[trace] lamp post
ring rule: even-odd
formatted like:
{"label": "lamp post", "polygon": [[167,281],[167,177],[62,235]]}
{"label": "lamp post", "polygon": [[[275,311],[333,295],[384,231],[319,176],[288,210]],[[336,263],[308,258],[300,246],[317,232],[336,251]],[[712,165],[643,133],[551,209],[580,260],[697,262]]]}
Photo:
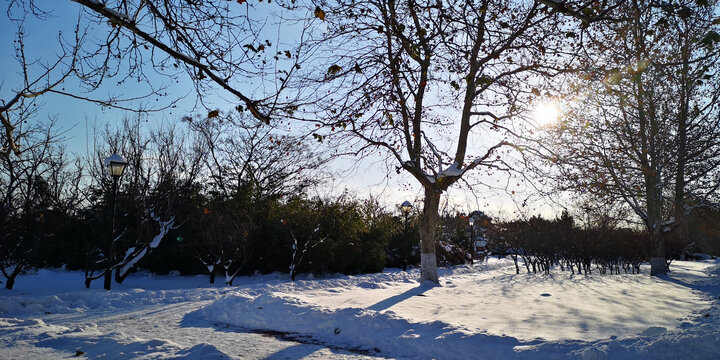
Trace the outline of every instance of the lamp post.
{"label": "lamp post", "polygon": [[409,213],[412,208],[412,204],[408,201],[404,201],[401,205],[401,209],[404,215],[404,235],[402,252],[403,260],[403,271],[407,271],[407,247],[408,217]]}
{"label": "lamp post", "polygon": [[470,260],[471,266],[474,262],[474,251],[475,253],[474,244],[474,219],[471,215],[468,220],[468,221],[470,228],[470,242],[469,246],[470,256]]}
{"label": "lamp post", "polygon": [[106,245],[106,263],[104,277],[104,289],[109,290],[111,289],[111,277],[112,257],[115,227],[116,200],[118,180],[122,175],[128,163],[123,157],[117,154],[114,154],[104,159],[104,164],[107,168],[109,173],[113,180],[112,195],[112,227],[110,237],[107,238]]}

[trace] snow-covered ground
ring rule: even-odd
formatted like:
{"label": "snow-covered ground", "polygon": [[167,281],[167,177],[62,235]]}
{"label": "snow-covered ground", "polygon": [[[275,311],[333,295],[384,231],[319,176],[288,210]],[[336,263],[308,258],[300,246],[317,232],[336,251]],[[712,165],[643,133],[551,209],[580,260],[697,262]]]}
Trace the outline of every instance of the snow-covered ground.
{"label": "snow-covered ground", "polygon": [[720,261],[712,260],[701,262],[673,262],[671,275],[657,278],[644,275],[594,275],[587,277],[557,271],[550,275],[515,275],[511,261],[492,259],[484,263],[441,270],[441,287],[419,286],[417,269],[406,273],[392,269],[380,274],[307,279],[291,283],[285,274],[238,278],[234,287],[208,286],[206,277],[133,275],[109,292],[99,289],[102,281],[96,281],[90,290],[84,289],[82,273],[47,269],[19,278],[13,291],[0,291],[0,359],[55,358],[75,357],[123,359],[149,358],[244,359],[356,358],[481,359],[531,358],[536,359],[576,358],[657,358],[720,359]]}

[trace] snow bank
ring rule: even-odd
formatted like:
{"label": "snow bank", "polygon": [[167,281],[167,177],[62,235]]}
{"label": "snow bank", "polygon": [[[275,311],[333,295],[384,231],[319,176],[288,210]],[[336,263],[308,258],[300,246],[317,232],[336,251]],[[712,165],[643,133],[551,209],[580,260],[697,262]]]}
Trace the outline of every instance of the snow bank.
{"label": "snow bank", "polygon": [[[489,271],[480,271],[476,268],[460,267],[446,274],[441,287],[425,288],[407,280],[413,275],[390,273],[285,284],[269,287],[264,291],[230,294],[193,314],[216,325],[285,333],[342,348],[363,350],[380,355],[404,358],[429,358],[452,359],[471,357],[481,359],[529,358],[538,359],[565,358],[597,359],[612,358],[713,358],[720,355],[720,288],[717,263],[676,263],[673,277],[658,278],[641,275],[601,275],[586,277],[559,273],[551,275],[512,275],[504,267],[512,264],[492,263],[483,265]],[[534,332],[534,337],[514,335],[519,329]],[[472,308],[473,302],[485,306]],[[497,329],[511,329],[505,334]]]}
{"label": "snow bank", "polygon": [[[83,286],[84,276],[82,272],[47,269],[40,269],[36,274],[24,275],[19,279],[13,290],[0,289],[0,317],[29,317],[38,315],[76,313],[96,311],[122,311],[135,306],[158,304],[169,304],[188,301],[197,301],[213,299],[230,290],[222,287],[207,287],[207,277],[156,276],[136,274],[124,284],[114,284],[114,288],[111,292],[99,288],[87,289]],[[93,287],[102,287],[102,281],[96,281]]]}
{"label": "snow bank", "polygon": [[217,291],[210,295],[207,291],[175,290],[168,290],[148,291],[140,289],[120,291],[110,293],[106,291],[92,290],[85,292],[62,293],[57,295],[39,296],[5,296],[0,303],[0,316],[27,316],[45,314],[74,313],[80,313],[88,311],[120,311],[135,306],[157,304],[168,304],[187,301],[211,299],[217,297]]}
{"label": "snow bank", "polygon": [[718,307],[713,308],[707,322],[698,326],[686,323],[678,330],[672,331],[659,327],[651,327],[636,336],[621,338],[613,338],[592,342],[566,340],[560,341],[521,341],[513,337],[489,335],[456,327],[441,321],[416,323],[407,320],[390,311],[384,313],[358,308],[329,309],[270,294],[255,296],[228,296],[202,309],[196,314],[217,325],[225,324],[235,327],[284,332],[300,337],[306,336],[320,342],[343,348],[364,350],[378,355],[409,359],[459,359],[471,356],[475,359],[500,359],[517,358],[548,359],[563,358],[594,359],[624,358],[643,359],[710,359],[720,355],[720,332]]}
{"label": "snow bank", "polygon": [[292,299],[284,299],[271,294],[266,294],[255,297],[245,296],[230,296],[215,302],[199,311],[199,315],[212,322],[243,328],[269,330],[309,336],[319,341],[343,348],[361,349],[380,354],[403,358],[429,358],[452,359],[464,358],[470,355],[477,359],[495,359],[504,354],[512,354],[514,347],[521,344],[514,338],[471,333],[439,321],[428,323],[412,323],[390,312],[381,313],[375,311],[356,308],[348,308],[336,310],[314,306]]}
{"label": "snow bank", "polygon": [[[68,358],[67,354],[73,354],[77,357],[82,356],[89,358],[106,358],[108,354],[112,354],[111,358],[118,359],[149,359],[166,358],[168,354],[174,354],[183,355],[181,346],[170,341],[154,339],[146,340],[121,331],[116,331],[105,334],[98,331],[96,324],[83,325],[70,328],[69,327],[47,324],[42,320],[33,318],[25,320],[0,318],[0,346],[4,339],[12,338],[12,344],[4,344],[3,355],[11,359],[51,359]],[[199,358],[212,358],[210,357],[195,357]]]}

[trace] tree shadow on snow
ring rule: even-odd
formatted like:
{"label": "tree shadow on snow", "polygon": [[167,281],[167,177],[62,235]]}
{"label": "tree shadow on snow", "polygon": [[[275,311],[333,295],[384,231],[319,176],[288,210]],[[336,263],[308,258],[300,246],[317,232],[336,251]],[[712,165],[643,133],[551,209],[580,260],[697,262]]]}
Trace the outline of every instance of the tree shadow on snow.
{"label": "tree shadow on snow", "polygon": [[711,297],[717,299],[720,294],[720,281],[718,280],[720,277],[720,266],[717,266],[709,271],[708,277],[701,277],[684,274],[676,277],[672,273],[658,275],[657,278],[675,284],[694,290],[706,293]]}
{"label": "tree shadow on snow", "polygon": [[[379,351],[375,348],[370,350],[358,347],[344,346],[338,346],[324,342],[307,335],[302,334],[272,330],[243,328],[232,326],[229,324],[221,324],[208,321],[197,315],[197,312],[192,312],[185,315],[180,323],[180,327],[194,327],[211,328],[219,332],[236,332],[252,333],[275,338],[279,340],[291,343],[289,346],[270,355],[265,359],[302,359],[322,349],[327,349],[334,353],[364,355],[373,355]],[[203,355],[199,351],[198,355]]]}
{"label": "tree shadow on snow", "polygon": [[367,306],[367,310],[380,311],[385,310],[399,303],[415,296],[425,296],[424,293],[433,287],[423,284],[418,287],[410,289],[402,293],[388,298],[380,301],[368,307]]}
{"label": "tree shadow on snow", "polygon": [[296,345],[287,347],[274,353],[270,355],[265,358],[267,360],[285,360],[302,359],[319,350],[323,348],[321,346],[302,344],[296,344]]}

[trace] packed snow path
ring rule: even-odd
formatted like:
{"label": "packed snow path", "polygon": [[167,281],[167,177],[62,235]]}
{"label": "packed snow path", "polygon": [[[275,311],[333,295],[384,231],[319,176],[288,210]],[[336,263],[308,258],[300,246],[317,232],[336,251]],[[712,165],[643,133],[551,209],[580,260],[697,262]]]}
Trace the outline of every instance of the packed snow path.
{"label": "packed snow path", "polygon": [[428,359],[583,358],[720,359],[720,271],[717,261],[673,263],[671,276],[657,278],[644,275],[592,275],[588,277],[555,271],[552,275],[515,275],[511,262],[493,259],[489,262],[441,271],[441,287],[423,287],[416,284],[417,270],[406,273],[394,270],[379,274],[288,281],[286,274],[239,278],[240,285],[230,288],[206,286],[204,277],[134,276],[112,291],[80,289],[80,274],[45,270],[19,279],[16,291],[0,290],[0,349],[0,358],[61,358],[76,357],[125,359],[146,358],[288,359],[365,358],[375,357]]}
{"label": "packed snow path", "polygon": [[23,291],[21,286],[12,291],[1,289],[0,299],[0,359],[58,359],[65,358],[114,359],[163,359],[168,358],[213,359],[361,359],[376,358],[309,341],[300,342],[287,339],[292,335],[266,334],[196,320],[185,315],[208,304],[229,291],[223,287],[191,289],[187,285],[205,286],[206,278],[163,277],[159,280],[130,278],[128,282],[137,281],[144,287],[169,288],[176,286],[185,290],[160,290],[128,289],[127,283],[110,292],[103,290],[81,290],[53,295],[28,295],[57,291],[71,287],[72,276],[77,274],[41,270],[38,277],[46,277],[49,282],[45,283],[40,279],[20,279],[38,282]]}
{"label": "packed snow path", "polygon": [[56,359],[74,357],[78,354],[84,355],[91,359],[105,358],[112,359],[145,359],[168,358],[213,359],[283,359],[287,358],[328,359],[355,359],[364,357],[322,346],[281,340],[277,337],[248,332],[244,330],[213,326],[205,323],[195,324],[183,321],[184,314],[206,303],[188,303],[153,306],[146,309],[120,313],[112,313],[90,317],[80,316],[49,316],[44,320],[35,319],[17,322],[12,320],[0,324],[0,348],[9,350],[0,354],[1,359]]}

